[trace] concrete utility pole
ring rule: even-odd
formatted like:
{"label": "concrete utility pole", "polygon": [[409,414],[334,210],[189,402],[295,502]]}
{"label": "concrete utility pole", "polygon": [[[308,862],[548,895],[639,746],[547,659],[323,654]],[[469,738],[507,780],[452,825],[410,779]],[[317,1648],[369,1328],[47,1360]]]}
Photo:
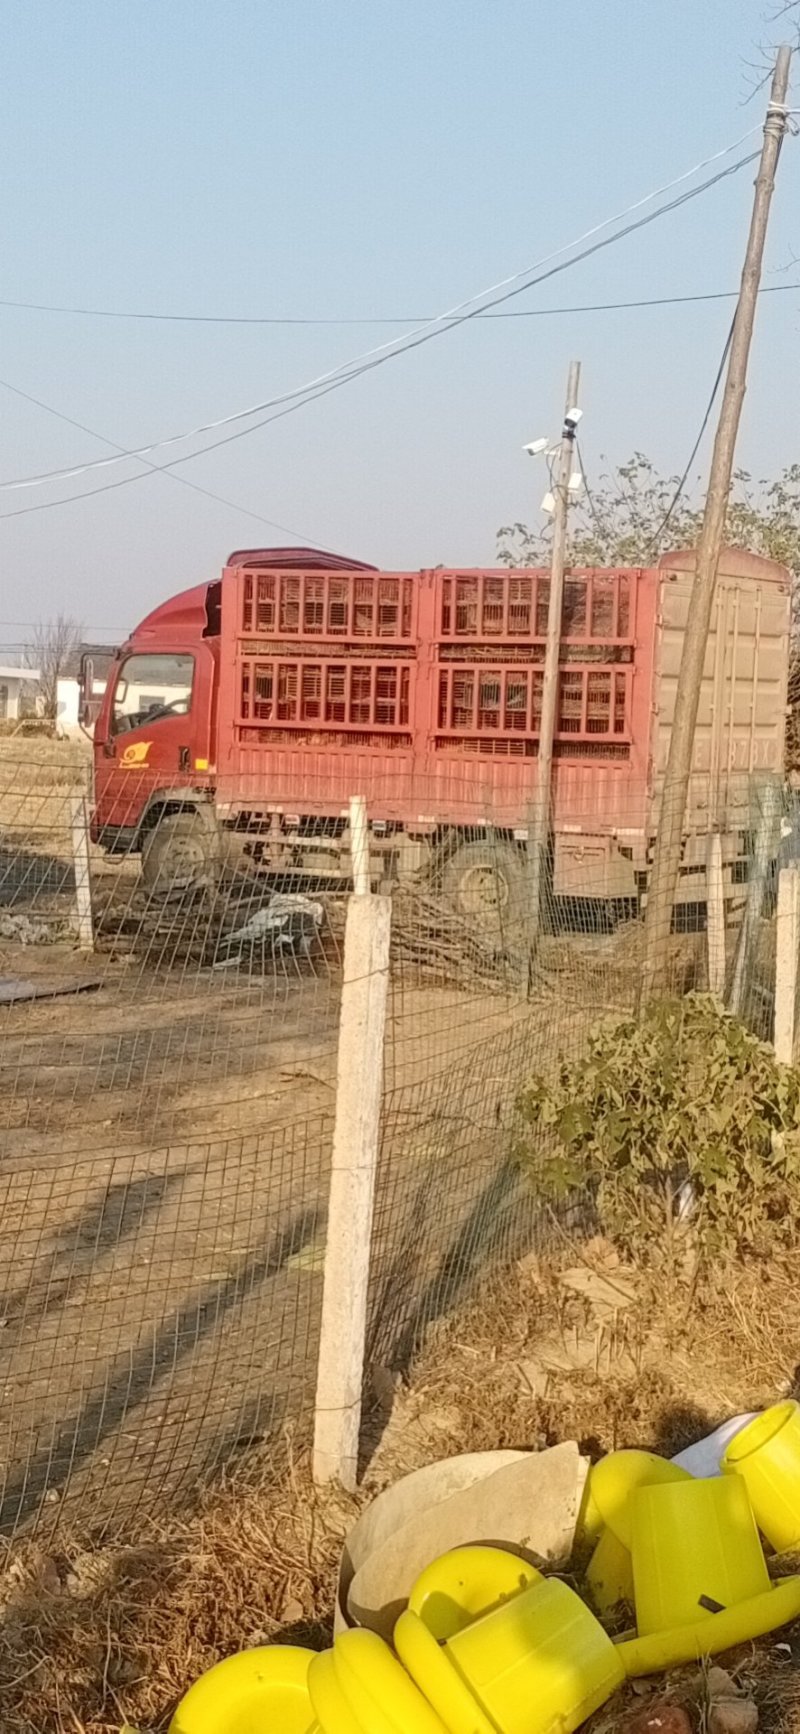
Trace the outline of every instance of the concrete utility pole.
{"label": "concrete utility pole", "polygon": [[572,361],[569,369],[565,413],[556,472],[553,484],[554,506],[547,631],[536,778],[536,797],[532,804],[528,834],[529,874],[529,967],[532,962],[540,934],[542,890],[549,840],[552,797],[552,768],[559,685],[559,668],[569,492],[577,424],[570,414],[576,406],[580,379],[580,362]]}
{"label": "concrete utility pole", "polygon": [[680,868],[683,831],[704,662],[727,509],[737,435],[746,386],[746,376],[774,178],[787,121],[786,99],[792,48],[785,45],[779,49],[773,75],[749,234],[732,336],[722,405],[715,439],[689,609],[659,819],[645,921],[645,959],[640,998],[644,1004],[654,991],[667,954],[673,909]]}

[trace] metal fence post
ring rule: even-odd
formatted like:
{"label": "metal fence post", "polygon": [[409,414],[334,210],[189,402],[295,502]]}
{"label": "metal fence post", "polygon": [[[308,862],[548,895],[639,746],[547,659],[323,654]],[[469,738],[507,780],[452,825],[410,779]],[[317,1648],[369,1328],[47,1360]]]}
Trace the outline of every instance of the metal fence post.
{"label": "metal fence post", "polygon": [[709,993],[721,1000],[724,994],[726,979],[726,940],[724,883],[722,837],[719,831],[711,831],[707,837],[706,878],[708,980]]}
{"label": "metal fence post", "polygon": [[744,1014],[748,971],[751,965],[751,954],[756,938],[770,866],[778,851],[783,803],[783,786],[774,778],[759,786],[756,791],[759,808],[748,880],[746,902],[734,962],[728,1008],[738,1017]]}
{"label": "metal fence post", "polygon": [[792,1065],[794,1051],[796,992],[800,946],[800,863],[793,862],[781,869],[778,879],[776,937],[776,962],[774,1028],[774,1044],[776,1059],[784,1064]]}
{"label": "metal fence post", "polygon": [[353,869],[356,892],[349,898],[345,934],[343,979],[337,1063],[336,1099],[315,1410],[313,1476],[318,1483],[336,1480],[349,1490],[356,1486],[375,1180],[379,1138],[389,966],[391,899],[370,894],[366,823],[354,825],[356,802],[351,805]]}

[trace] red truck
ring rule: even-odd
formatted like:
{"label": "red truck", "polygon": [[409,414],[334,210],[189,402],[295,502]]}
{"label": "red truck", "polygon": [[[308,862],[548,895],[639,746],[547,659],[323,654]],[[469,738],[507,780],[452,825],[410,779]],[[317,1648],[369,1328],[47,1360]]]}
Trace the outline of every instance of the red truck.
{"label": "red truck", "polygon": [[[382,882],[428,873],[466,914],[512,903],[523,894],[528,817],[535,794],[549,580],[545,570],[511,568],[390,572],[307,549],[236,551],[218,578],[170,598],[146,617],[116,654],[96,721],[93,838],[111,852],[141,851],[144,882],[155,893],[209,880],[231,856],[272,874],[346,880],[350,875],[348,805],[353,794],[366,797],[373,874]],[[646,883],[673,708],[695,556],[689,552],[666,555],[656,567],[572,571],[566,576],[553,782],[552,894],[624,905],[637,901]],[[783,760],[789,644],[789,574],[783,566],[738,549],[722,556],[700,708],[679,900],[704,900],[704,840],[712,797],[731,878],[747,855],[751,773],[780,771]],[[87,716],[93,709],[89,669],[83,695]]]}

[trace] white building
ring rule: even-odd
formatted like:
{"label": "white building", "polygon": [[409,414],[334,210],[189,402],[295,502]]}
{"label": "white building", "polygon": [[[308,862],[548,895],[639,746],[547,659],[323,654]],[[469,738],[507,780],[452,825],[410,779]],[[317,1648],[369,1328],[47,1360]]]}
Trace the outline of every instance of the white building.
{"label": "white building", "polygon": [[[33,668],[0,665],[0,723],[18,721],[23,714],[36,714],[35,691],[40,679],[40,670]],[[30,697],[30,707],[26,702]]]}
{"label": "white building", "polygon": [[[56,734],[62,738],[76,737],[84,732],[80,718],[80,682],[75,676],[59,676],[56,685]],[[105,693],[106,681],[95,674],[92,687],[93,695],[97,700]],[[89,728],[85,732],[91,733],[93,729]]]}

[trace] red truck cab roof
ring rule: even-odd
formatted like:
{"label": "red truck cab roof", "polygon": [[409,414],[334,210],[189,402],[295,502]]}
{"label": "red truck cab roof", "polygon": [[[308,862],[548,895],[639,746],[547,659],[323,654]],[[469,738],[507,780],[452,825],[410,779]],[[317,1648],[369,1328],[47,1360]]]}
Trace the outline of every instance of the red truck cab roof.
{"label": "red truck cab roof", "polygon": [[[160,637],[217,636],[220,630],[220,601],[221,579],[214,579],[176,594],[145,616],[129,636],[127,643],[153,633]],[[375,572],[375,566],[322,550],[294,547],[236,550],[230,554],[225,564],[225,570],[255,568],[262,569]]]}
{"label": "red truck cab roof", "polygon": [[207,624],[207,604],[210,584],[204,583],[173,596],[146,615],[129,636],[129,640],[153,633],[163,636],[203,633]]}
{"label": "red truck cab roof", "polygon": [[356,571],[374,572],[378,570],[375,566],[324,550],[293,547],[260,549],[237,550],[230,554],[226,562],[226,568],[268,568],[333,571]]}

